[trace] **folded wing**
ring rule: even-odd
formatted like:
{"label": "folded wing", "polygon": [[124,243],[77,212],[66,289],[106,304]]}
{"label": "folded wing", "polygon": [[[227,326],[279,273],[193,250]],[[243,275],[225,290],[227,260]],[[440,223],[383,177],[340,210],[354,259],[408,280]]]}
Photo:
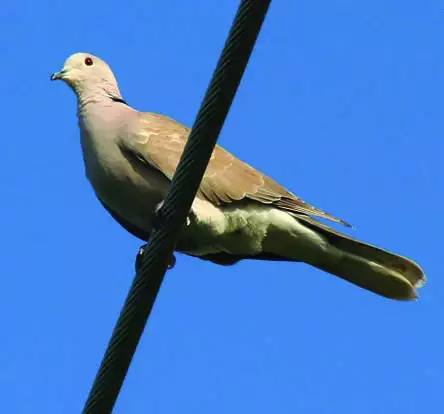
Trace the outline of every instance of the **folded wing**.
{"label": "folded wing", "polygon": [[[231,154],[220,146],[216,146],[211,158],[198,192],[197,196],[206,199],[216,205],[227,205],[238,202],[255,202],[273,206],[277,208],[291,213],[312,215],[324,218],[348,226],[348,223],[314,207],[290,192],[273,180]],[[150,113],[141,113],[136,127],[119,143],[122,150],[134,159],[162,172],[167,178],[171,179],[175,171],[189,134],[190,129],[166,116]]]}

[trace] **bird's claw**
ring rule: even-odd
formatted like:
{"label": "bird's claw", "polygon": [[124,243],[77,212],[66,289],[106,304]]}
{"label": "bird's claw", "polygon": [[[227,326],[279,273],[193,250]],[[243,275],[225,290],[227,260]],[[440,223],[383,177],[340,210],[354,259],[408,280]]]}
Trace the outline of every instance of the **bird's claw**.
{"label": "bird's claw", "polygon": [[[140,269],[142,263],[141,261],[144,253],[147,247],[147,244],[144,244],[144,245],[140,247],[136,258],[135,267],[137,273]],[[173,269],[176,263],[176,258],[174,254],[171,254],[170,258],[168,259],[167,266],[168,270]]]}
{"label": "bird's claw", "polygon": [[165,218],[163,214],[162,208],[164,204],[164,203],[163,199],[162,201],[158,203],[155,207],[154,212],[155,218],[154,223],[154,227],[158,227],[162,226],[165,220]]}
{"label": "bird's claw", "polygon": [[164,204],[164,200],[162,200],[162,201],[158,203],[155,207],[155,212],[156,216],[160,216],[159,215],[161,212],[161,208],[162,208]]}
{"label": "bird's claw", "polygon": [[168,270],[173,269],[176,263],[176,258],[174,254],[173,253],[170,257],[170,258],[167,265]]}
{"label": "bird's claw", "polygon": [[139,271],[141,264],[142,257],[147,246],[146,244],[145,244],[140,247],[136,257],[135,265],[135,269],[136,273]]}
{"label": "bird's claw", "polygon": [[[161,223],[164,219],[164,217],[162,213],[162,208],[164,204],[164,200],[160,201],[155,207],[154,211],[156,218],[158,221],[158,223]],[[187,216],[185,221],[185,225],[188,227],[191,223],[191,219],[190,217],[192,213],[190,212]]]}

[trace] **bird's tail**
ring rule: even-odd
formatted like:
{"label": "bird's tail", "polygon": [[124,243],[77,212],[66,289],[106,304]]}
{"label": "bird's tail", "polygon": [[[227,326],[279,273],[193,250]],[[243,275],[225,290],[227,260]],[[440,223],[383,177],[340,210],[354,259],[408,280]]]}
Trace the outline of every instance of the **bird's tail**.
{"label": "bird's tail", "polygon": [[311,229],[321,235],[328,241],[329,245],[327,254],[319,255],[312,259],[311,265],[337,276],[363,288],[388,298],[400,300],[413,300],[417,298],[416,289],[424,284],[426,280],[423,270],[416,263],[409,259],[389,252],[377,247],[355,240],[324,225],[308,217],[297,217]]}

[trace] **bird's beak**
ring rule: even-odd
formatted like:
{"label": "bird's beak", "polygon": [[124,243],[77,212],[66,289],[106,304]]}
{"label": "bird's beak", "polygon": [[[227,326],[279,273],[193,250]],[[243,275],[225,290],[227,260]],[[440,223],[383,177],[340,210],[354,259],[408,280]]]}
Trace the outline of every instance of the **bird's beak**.
{"label": "bird's beak", "polygon": [[56,80],[63,80],[64,76],[65,75],[67,71],[64,69],[63,69],[60,71],[52,74],[50,79],[53,81]]}

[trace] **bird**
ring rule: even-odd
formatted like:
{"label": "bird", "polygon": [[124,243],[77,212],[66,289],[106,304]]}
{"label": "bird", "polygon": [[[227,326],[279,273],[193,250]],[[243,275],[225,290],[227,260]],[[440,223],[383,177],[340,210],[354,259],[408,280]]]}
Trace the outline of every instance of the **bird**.
{"label": "bird", "polygon": [[[216,145],[186,221],[181,230],[175,251],[220,265],[231,266],[242,260],[256,260],[302,262],[384,297],[397,300],[417,300],[417,290],[427,281],[424,272],[418,264],[407,258],[353,238],[324,223],[320,218],[350,227],[348,223],[307,203],[269,177],[238,158],[220,146]],[[147,242],[156,219],[156,214],[165,197],[191,129],[166,115],[150,112],[141,112],[131,107],[123,98],[114,73],[105,61],[89,53],[75,53],[65,60],[62,70],[51,75],[51,80],[62,80],[73,90],[77,98],[77,112],[83,158],[86,175],[100,203],[121,226],[137,238]]]}

